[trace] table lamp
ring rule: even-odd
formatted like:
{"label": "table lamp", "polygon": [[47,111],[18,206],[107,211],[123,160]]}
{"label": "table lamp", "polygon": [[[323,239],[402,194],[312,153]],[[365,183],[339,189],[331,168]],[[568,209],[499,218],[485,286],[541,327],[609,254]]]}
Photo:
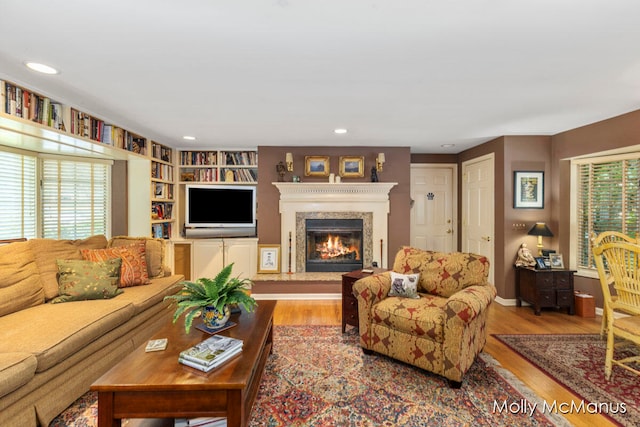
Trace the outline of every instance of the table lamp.
{"label": "table lamp", "polygon": [[538,236],[537,246],[538,250],[538,256],[542,256],[542,251],[543,247],[542,242],[542,237],[553,237],[553,234],[544,222],[538,222],[529,230],[528,235]]}

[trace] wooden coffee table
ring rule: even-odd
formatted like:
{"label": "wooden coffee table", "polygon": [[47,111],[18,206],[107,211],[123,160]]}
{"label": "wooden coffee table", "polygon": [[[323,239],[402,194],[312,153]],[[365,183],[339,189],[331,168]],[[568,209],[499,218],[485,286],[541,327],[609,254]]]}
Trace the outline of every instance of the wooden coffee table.
{"label": "wooden coffee table", "polygon": [[180,352],[211,336],[192,327],[190,333],[186,335],[182,318],[173,325],[169,316],[167,324],[152,338],[168,338],[167,350],[145,353],[143,344],[92,384],[91,389],[98,392],[98,427],[120,426],[122,418],[172,418],[227,417],[227,426],[232,427],[245,426],[248,422],[266,361],[272,347],[273,314],[276,302],[263,299],[253,313],[234,314],[230,318],[238,325],[219,334],[244,340],[242,355],[207,374],[178,363],[178,356]]}

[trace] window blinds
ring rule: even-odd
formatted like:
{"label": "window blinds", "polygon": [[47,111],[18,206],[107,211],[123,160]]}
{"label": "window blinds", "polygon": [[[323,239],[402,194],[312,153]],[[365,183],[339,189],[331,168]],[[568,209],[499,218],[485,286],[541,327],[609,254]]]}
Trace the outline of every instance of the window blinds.
{"label": "window blinds", "polygon": [[70,161],[65,160],[45,158],[42,163],[42,186],[41,190],[42,212],[42,237],[46,238],[67,239],[76,239],[83,238],[96,234],[107,234],[109,174],[109,165],[101,163]]}
{"label": "window blinds", "polygon": [[595,268],[590,248],[590,238],[593,233],[598,234],[604,231],[618,231],[633,237],[637,236],[639,231],[638,214],[640,203],[640,158],[630,158],[612,161],[602,161],[580,164],[578,172],[579,189],[578,194],[578,260],[578,266],[588,268]]}
{"label": "window blinds", "polygon": [[36,170],[36,157],[28,155],[2,151],[0,155],[0,198],[1,202],[0,215],[0,239],[27,238],[36,238],[37,215]]}

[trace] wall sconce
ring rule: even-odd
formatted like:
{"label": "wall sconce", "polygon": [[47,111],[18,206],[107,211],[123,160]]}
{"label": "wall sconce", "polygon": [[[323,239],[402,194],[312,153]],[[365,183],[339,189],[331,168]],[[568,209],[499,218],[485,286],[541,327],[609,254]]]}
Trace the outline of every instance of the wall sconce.
{"label": "wall sconce", "polygon": [[538,256],[542,256],[542,251],[543,247],[542,242],[542,237],[553,237],[553,233],[550,230],[546,225],[546,224],[542,222],[538,222],[529,230],[528,235],[538,236],[537,246],[538,250]]}
{"label": "wall sconce", "polygon": [[293,157],[292,153],[288,152],[287,154],[286,152],[286,158],[285,163],[286,161],[286,167],[288,172],[293,172]]}
{"label": "wall sconce", "polygon": [[378,153],[378,155],[376,159],[376,170],[379,172],[383,170],[383,165],[385,162],[385,154],[383,153]]}

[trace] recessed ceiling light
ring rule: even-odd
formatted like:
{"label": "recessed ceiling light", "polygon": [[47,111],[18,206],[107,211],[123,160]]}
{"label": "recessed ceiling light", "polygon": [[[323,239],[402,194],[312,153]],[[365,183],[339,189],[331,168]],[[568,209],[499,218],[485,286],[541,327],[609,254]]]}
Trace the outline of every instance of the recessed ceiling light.
{"label": "recessed ceiling light", "polygon": [[341,128],[336,128],[335,130],[334,128],[334,133],[339,134],[345,134],[347,133],[347,129]]}
{"label": "recessed ceiling light", "polygon": [[455,144],[442,144],[441,147],[444,148],[448,148],[455,147]]}
{"label": "recessed ceiling light", "polygon": [[192,141],[197,139],[195,138],[197,137],[192,136],[183,136],[183,139]]}
{"label": "recessed ceiling light", "polygon": [[26,66],[32,70],[42,73],[52,75],[57,74],[60,72],[58,70],[50,66],[43,64],[35,62],[24,62],[25,66]]}

